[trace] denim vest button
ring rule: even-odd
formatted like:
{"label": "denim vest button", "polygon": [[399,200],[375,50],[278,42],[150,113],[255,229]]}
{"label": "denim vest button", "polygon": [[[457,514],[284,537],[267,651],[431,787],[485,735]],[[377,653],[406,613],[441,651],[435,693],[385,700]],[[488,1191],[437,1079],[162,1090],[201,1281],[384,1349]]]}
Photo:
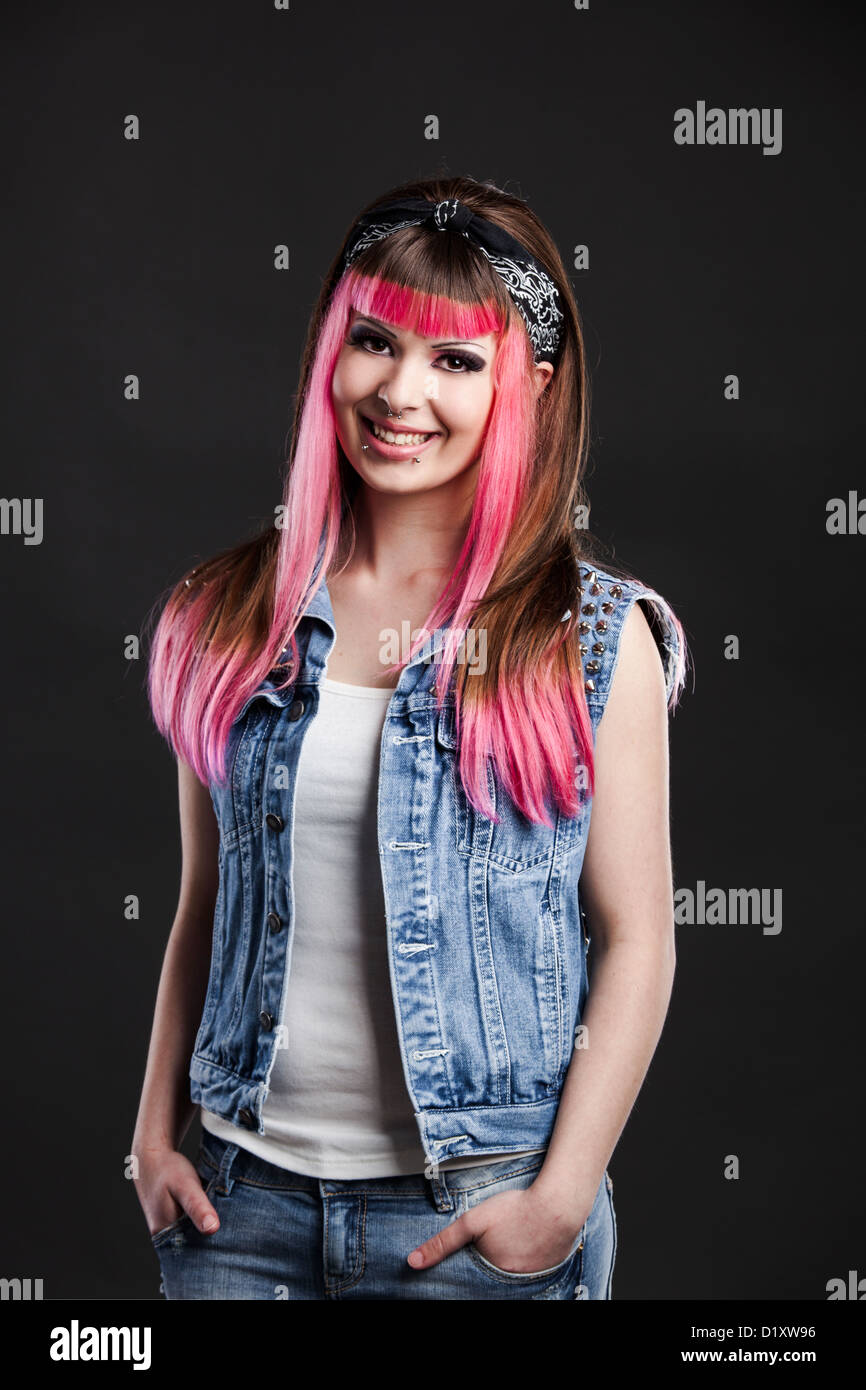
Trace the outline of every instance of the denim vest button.
{"label": "denim vest button", "polygon": [[263,1010],[259,1016],[261,1024],[266,1030],[270,1030],[273,1025],[273,1017],[268,1012]]}
{"label": "denim vest button", "polygon": [[267,916],[267,923],[271,931],[277,932],[282,928],[282,920],[277,913],[272,911]]}
{"label": "denim vest button", "polygon": [[255,1118],[249,1109],[240,1109],[238,1118],[245,1127],[250,1128],[255,1128],[256,1124]]}
{"label": "denim vest button", "polygon": [[267,826],[276,831],[281,831],[284,827],[284,821],[277,813],[268,813],[265,818]]}
{"label": "denim vest button", "polygon": [[288,709],[288,718],[293,722],[298,720],[302,715],[304,711],[304,702],[301,700],[295,700]]}

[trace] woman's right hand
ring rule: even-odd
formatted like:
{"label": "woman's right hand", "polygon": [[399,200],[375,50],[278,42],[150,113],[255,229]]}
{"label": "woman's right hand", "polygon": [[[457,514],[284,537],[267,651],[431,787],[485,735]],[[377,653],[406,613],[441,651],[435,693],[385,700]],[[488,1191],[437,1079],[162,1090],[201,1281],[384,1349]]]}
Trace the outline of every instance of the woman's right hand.
{"label": "woman's right hand", "polygon": [[135,1184],[151,1237],[175,1222],[185,1213],[202,1234],[211,1234],[219,1228],[219,1218],[202,1185],[202,1181],[193,1163],[182,1152],[166,1147],[164,1148],[138,1150],[138,1175]]}

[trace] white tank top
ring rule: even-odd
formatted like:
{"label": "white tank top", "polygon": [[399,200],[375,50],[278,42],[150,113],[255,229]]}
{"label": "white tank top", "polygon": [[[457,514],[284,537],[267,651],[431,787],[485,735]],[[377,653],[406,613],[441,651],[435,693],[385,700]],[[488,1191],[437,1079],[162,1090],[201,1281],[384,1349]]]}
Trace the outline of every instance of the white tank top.
{"label": "white tank top", "polygon": [[[402,1067],[388,963],[385,908],[377,836],[377,800],[381,732],[393,690],[351,685],[324,678],[320,683],[320,706],[304,737],[298,766],[292,834],[295,923],[280,1036],[262,1114],[265,1134],[248,1132],[201,1108],[203,1128],[254,1153],[271,1163],[306,1175],[337,1180],[422,1173],[426,1162]],[[441,1169],[496,1162],[496,1154],[470,1158],[458,1156],[438,1162]]]}

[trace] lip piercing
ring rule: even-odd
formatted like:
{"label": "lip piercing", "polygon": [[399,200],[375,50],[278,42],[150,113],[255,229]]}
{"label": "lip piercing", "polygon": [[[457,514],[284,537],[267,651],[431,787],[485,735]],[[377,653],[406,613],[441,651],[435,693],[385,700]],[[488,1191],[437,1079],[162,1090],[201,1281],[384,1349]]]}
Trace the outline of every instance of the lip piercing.
{"label": "lip piercing", "polygon": [[[388,403],[388,417],[394,417],[394,413]],[[367,444],[363,444],[361,447],[362,451],[367,451],[371,447]],[[420,462],[420,458],[416,457],[413,457],[412,462],[416,464]],[[402,419],[402,411],[396,413],[396,418]],[[386,405],[387,403],[387,397],[386,399]]]}
{"label": "lip piercing", "polygon": [[[366,452],[370,447],[368,444],[361,444],[361,450]],[[420,463],[420,458],[416,456],[410,460],[414,463]]]}

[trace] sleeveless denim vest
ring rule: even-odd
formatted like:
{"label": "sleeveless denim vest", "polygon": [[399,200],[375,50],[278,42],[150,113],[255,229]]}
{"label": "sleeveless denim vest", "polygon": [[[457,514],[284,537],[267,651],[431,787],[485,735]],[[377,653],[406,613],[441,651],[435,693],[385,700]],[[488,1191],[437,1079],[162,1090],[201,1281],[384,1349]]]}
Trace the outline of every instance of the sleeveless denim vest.
{"label": "sleeveless denim vest", "polygon": [[[506,796],[493,772],[488,774],[498,825],[469,805],[457,775],[453,696],[436,712],[434,655],[446,638],[441,627],[402,671],[388,706],[380,746],[377,821],[394,1017],[407,1090],[428,1161],[547,1147],[587,995],[587,923],[580,899],[580,880],[592,802],[571,819],[552,809],[553,827],[528,822]],[[281,1008],[291,967],[294,915],[292,878],[294,790],[302,740],[319,707],[319,684],[337,634],[327,587],[322,579],[296,629],[300,663],[297,680],[283,693],[274,689],[285,673],[276,666],[247,701],[232,725],[227,753],[228,783],[210,788],[220,832],[219,877],[208,988],[190,1066],[191,1099],[236,1125],[264,1134],[262,1111],[281,1034]],[[664,598],[639,583],[619,580],[597,567],[581,571],[580,641],[586,696],[595,740],[616,667],[623,624],[633,603],[641,598],[658,643],[671,698],[679,644]]]}

